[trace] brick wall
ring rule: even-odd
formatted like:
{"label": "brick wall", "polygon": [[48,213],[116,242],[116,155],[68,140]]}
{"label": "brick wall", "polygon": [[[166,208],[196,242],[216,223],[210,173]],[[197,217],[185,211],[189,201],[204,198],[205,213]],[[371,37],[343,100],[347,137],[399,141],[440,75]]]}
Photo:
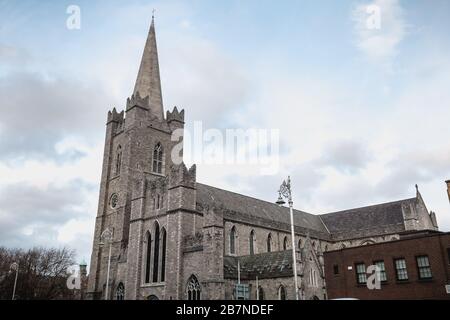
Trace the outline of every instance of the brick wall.
{"label": "brick wall", "polygon": [[[450,246],[450,233],[430,235],[407,239],[401,239],[396,241],[365,246],[329,252],[324,254],[325,262],[325,273],[329,299],[344,298],[373,299],[450,299],[450,295],[445,293],[445,285],[450,283],[450,263],[447,251]],[[364,285],[358,285],[356,279],[355,263],[365,263],[366,267],[379,260],[384,260],[387,276],[387,282],[381,285],[381,290],[370,290]],[[430,262],[433,278],[429,280],[419,280],[416,257],[420,255],[427,255]],[[408,275],[408,281],[397,281],[394,260],[398,258],[405,258]],[[334,274],[334,266],[338,267],[340,273]]]}

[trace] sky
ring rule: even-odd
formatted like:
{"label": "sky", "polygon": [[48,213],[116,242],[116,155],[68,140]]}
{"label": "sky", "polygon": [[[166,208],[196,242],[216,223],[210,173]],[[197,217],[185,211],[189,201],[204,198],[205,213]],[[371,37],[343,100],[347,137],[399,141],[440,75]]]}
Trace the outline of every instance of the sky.
{"label": "sky", "polygon": [[[170,110],[175,106],[186,110],[186,130],[193,130],[194,121],[201,121],[205,129],[254,128],[280,130],[279,170],[269,175],[250,165],[218,165],[198,164],[197,181],[274,202],[280,182],[291,175],[295,208],[319,214],[414,197],[416,183],[429,209],[435,211],[441,230],[450,231],[450,209],[444,181],[450,178],[450,73],[449,2],[445,0],[301,1],[248,0],[244,1],[146,1],[130,0],[62,1],[0,0],[0,244],[7,247],[64,246],[77,249],[78,259],[89,261],[98,199],[106,115],[114,107],[121,111],[132,92],[152,14],[156,10],[156,26],[165,109]],[[79,30],[67,28],[69,5],[79,6],[81,21]],[[380,8],[379,28],[367,28],[367,20],[373,16],[365,10],[374,5]]]}

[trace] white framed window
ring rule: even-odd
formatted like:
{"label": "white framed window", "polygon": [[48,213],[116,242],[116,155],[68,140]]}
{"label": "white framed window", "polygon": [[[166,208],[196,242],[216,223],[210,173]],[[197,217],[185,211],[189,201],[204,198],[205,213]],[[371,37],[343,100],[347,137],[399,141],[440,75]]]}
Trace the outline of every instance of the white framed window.
{"label": "white framed window", "polygon": [[431,267],[430,265],[428,256],[427,256],[423,255],[425,256],[420,256],[416,257],[417,265],[419,272],[419,279],[431,279],[432,277]]}
{"label": "white framed window", "polygon": [[355,263],[357,285],[358,284],[366,284],[367,282],[367,280],[366,267],[364,263],[357,263],[356,265]]}

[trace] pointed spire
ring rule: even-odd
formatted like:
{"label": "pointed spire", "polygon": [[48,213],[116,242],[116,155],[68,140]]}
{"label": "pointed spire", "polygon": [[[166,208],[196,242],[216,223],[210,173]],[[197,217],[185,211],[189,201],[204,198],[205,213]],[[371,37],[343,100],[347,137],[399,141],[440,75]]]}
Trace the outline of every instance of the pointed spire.
{"label": "pointed spire", "polygon": [[161,85],[158,54],[157,48],[155,28],[154,13],[153,11],[152,22],[145,46],[139,71],[134,90],[134,96],[138,93],[143,98],[149,97],[149,104],[152,115],[158,117],[161,121],[163,118],[163,106]]}

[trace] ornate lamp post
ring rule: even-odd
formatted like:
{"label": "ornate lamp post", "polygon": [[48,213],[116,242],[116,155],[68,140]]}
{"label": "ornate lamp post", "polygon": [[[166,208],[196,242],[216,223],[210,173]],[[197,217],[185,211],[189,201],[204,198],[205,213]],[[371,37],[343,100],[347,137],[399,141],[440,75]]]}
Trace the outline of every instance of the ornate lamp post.
{"label": "ornate lamp post", "polygon": [[450,180],[448,180],[446,181],[447,187],[447,191],[449,200],[450,202]]}
{"label": "ornate lamp post", "polygon": [[108,259],[107,276],[106,283],[105,296],[105,300],[109,300],[108,289],[109,291],[110,266],[111,264],[112,244],[113,242],[113,234],[107,227],[102,233],[100,237],[100,244],[99,242],[100,247],[102,247],[107,243],[109,243],[109,252]]}
{"label": "ornate lamp post", "polygon": [[16,272],[14,284],[12,298],[12,300],[15,300],[15,294],[17,282],[18,277],[19,265],[19,264],[15,262],[10,265],[10,272],[16,271],[14,272]]}
{"label": "ornate lamp post", "polygon": [[297,273],[297,264],[296,257],[295,238],[294,226],[293,211],[293,205],[291,185],[291,180],[288,176],[288,180],[283,182],[279,190],[279,197],[276,203],[281,206],[282,206],[286,203],[284,199],[288,200],[290,210],[291,232],[292,248],[293,268],[295,288],[295,292],[296,300],[299,300],[299,293]]}

